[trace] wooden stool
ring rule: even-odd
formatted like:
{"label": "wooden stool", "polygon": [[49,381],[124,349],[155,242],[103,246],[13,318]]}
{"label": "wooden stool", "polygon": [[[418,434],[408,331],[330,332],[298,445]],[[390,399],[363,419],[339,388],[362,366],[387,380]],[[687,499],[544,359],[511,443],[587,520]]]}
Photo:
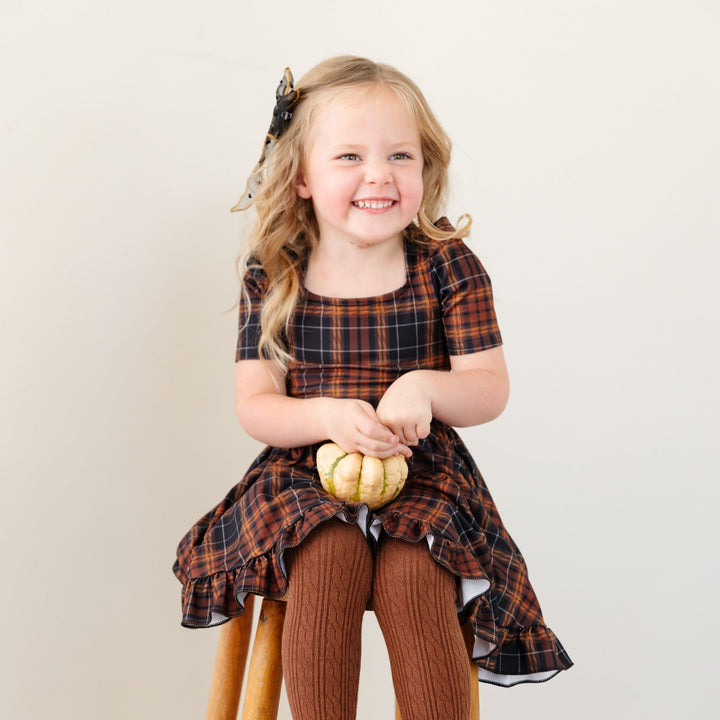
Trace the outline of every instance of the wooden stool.
{"label": "wooden stool", "polygon": [[[282,630],[286,607],[284,602],[265,598],[262,604],[254,640],[247,679],[245,699],[241,716],[242,720],[277,720],[282,680],[281,647]],[[250,642],[254,600],[254,595],[247,595],[244,615],[231,619],[221,627],[207,711],[205,720],[236,720]],[[476,667],[469,662],[469,680],[471,684],[471,720],[479,720],[479,692]],[[469,654],[472,650],[473,638],[470,626],[462,626]],[[403,720],[396,702],[395,720]]]}

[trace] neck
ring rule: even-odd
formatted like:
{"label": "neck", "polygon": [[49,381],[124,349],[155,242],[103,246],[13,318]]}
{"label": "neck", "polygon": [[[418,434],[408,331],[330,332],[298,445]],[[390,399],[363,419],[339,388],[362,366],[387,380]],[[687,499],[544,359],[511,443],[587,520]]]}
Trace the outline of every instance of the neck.
{"label": "neck", "polygon": [[399,237],[397,241],[376,246],[364,247],[348,245],[340,251],[331,247],[324,247],[322,242],[310,253],[305,280],[305,287],[314,293],[331,297],[367,297],[385,294],[405,285],[406,275],[404,243]]}

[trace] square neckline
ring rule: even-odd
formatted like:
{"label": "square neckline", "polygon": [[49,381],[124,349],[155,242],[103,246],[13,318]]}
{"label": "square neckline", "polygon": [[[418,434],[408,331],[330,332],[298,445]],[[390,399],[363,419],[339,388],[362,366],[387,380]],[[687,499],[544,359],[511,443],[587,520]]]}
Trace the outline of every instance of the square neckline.
{"label": "square neckline", "polygon": [[302,296],[308,299],[323,303],[353,304],[363,302],[380,302],[389,300],[401,294],[410,287],[410,265],[409,250],[410,240],[406,237],[402,237],[405,272],[404,283],[393,290],[376,295],[366,295],[354,297],[337,297],[316,293],[308,289],[304,284],[307,267],[307,259],[305,260],[302,270]]}

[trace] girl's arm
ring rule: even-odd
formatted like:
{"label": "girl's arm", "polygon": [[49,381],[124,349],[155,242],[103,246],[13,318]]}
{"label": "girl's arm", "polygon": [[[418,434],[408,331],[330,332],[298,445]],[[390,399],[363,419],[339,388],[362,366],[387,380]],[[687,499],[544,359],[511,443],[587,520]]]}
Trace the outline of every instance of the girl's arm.
{"label": "girl's arm", "polygon": [[410,451],[394,433],[380,423],[373,407],[362,400],[325,397],[303,399],[288,397],[285,388],[285,377],[275,364],[266,360],[239,360],[237,364],[236,393],[236,405],[238,417],[243,428],[252,437],[271,446],[288,448],[309,445],[330,439],[347,452],[358,452],[379,457],[387,457],[399,453],[410,456]]}
{"label": "girl's arm", "polygon": [[435,418],[451,426],[464,427],[485,423],[497,417],[505,408],[509,393],[509,381],[503,352],[501,346],[480,352],[450,357],[451,371],[416,370],[403,375],[389,387],[377,408],[377,418],[407,445],[413,445],[430,433],[430,420]]}

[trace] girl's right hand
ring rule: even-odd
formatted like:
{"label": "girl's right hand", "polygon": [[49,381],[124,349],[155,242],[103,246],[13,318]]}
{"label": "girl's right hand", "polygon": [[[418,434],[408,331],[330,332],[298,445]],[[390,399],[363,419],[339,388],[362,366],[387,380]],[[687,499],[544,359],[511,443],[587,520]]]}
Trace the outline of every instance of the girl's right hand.
{"label": "girl's right hand", "polygon": [[327,437],[348,453],[357,452],[374,457],[383,458],[398,454],[410,457],[412,453],[409,447],[401,443],[399,438],[380,422],[372,405],[365,401],[357,399],[342,399],[326,398],[330,401],[325,417],[325,427]]}

